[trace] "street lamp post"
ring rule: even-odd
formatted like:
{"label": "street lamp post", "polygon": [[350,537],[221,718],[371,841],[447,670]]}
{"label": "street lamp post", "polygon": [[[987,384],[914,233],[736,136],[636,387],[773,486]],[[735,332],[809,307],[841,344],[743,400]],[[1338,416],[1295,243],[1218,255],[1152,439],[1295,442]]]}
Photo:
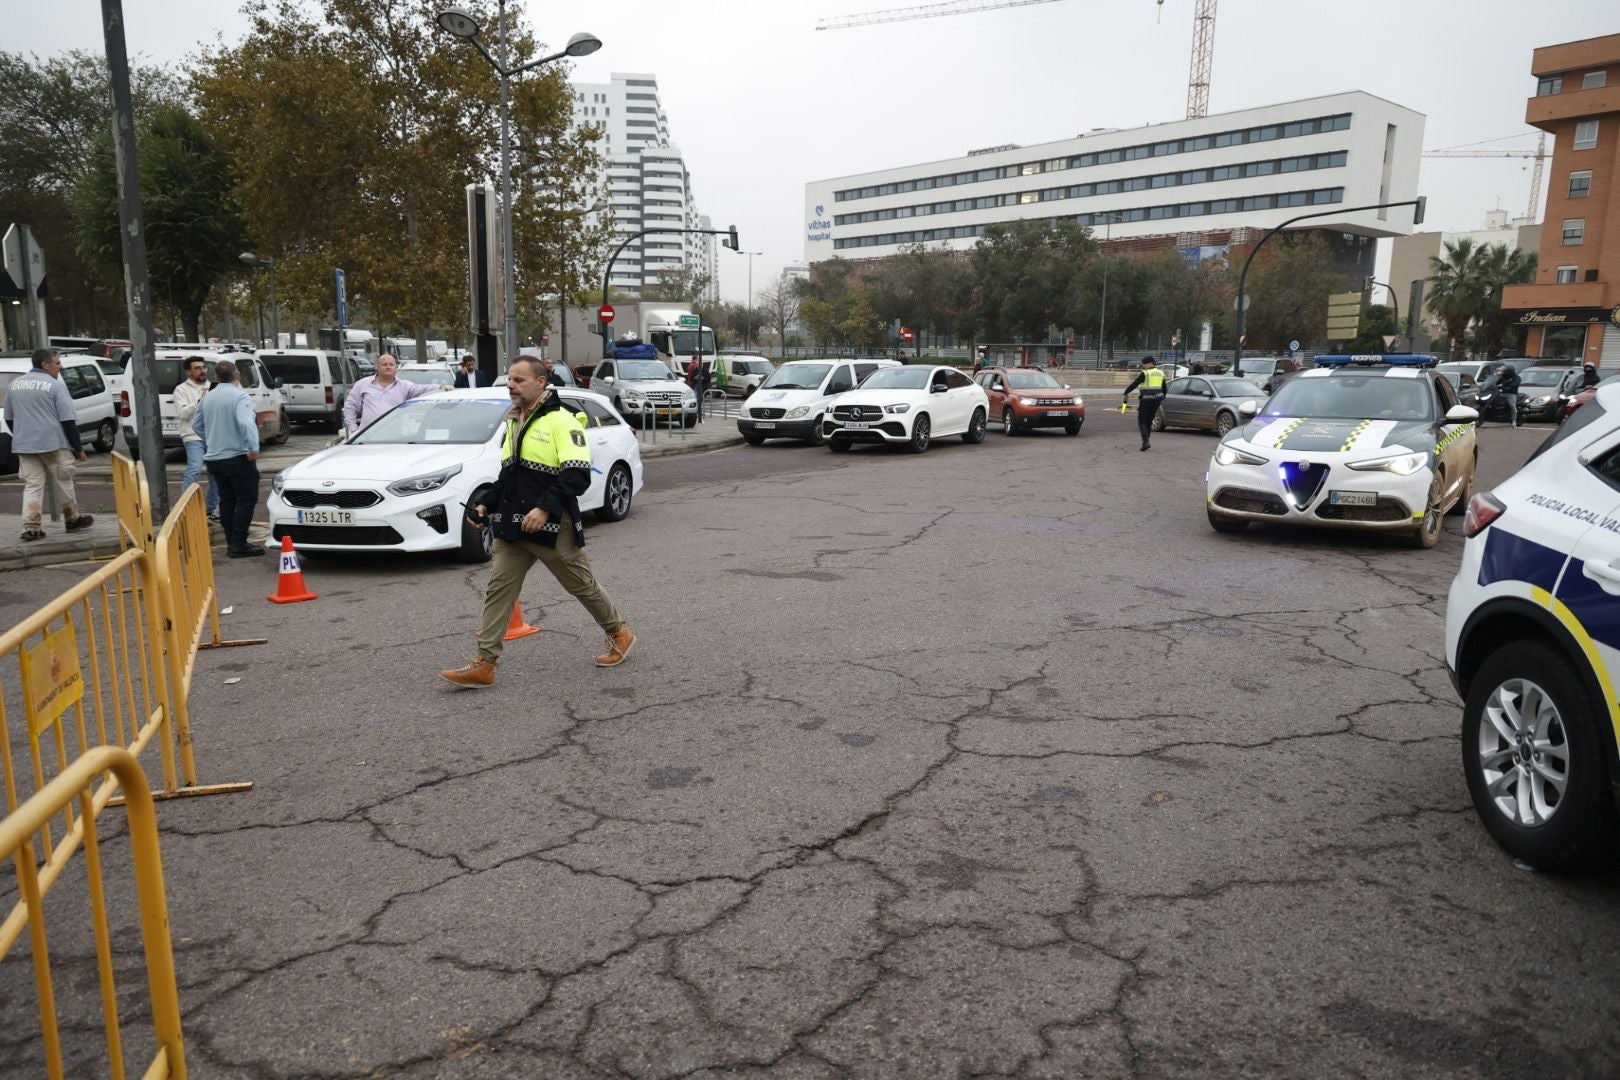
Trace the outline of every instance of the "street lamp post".
{"label": "street lamp post", "polygon": [[745,350],[752,352],[752,257],[756,255],[763,255],[763,252],[744,251],[738,251],[739,254],[748,256],[748,279],[747,312],[745,328]]}
{"label": "street lamp post", "polygon": [[[250,266],[268,268],[271,296],[270,300],[271,312],[271,348],[280,348],[279,337],[278,306],[277,300],[275,262],[273,258],[259,256],[250,252],[242,252],[239,257],[240,261]],[[262,330],[261,324],[261,345],[263,345]]]}
{"label": "street lamp post", "polygon": [[498,0],[500,62],[491,56],[478,39],[481,26],[470,13],[460,8],[447,8],[439,13],[436,20],[441,29],[472,44],[500,76],[501,116],[500,161],[502,176],[502,241],[504,249],[505,327],[505,356],[501,357],[500,369],[504,371],[518,347],[515,271],[515,246],[513,236],[513,183],[510,159],[510,82],[513,77],[559,59],[591,55],[602,47],[601,40],[589,33],[576,33],[569,40],[564,49],[513,68],[508,68],[508,43],[506,13],[506,0]]}
{"label": "street lamp post", "polygon": [[[1099,333],[1099,359],[1098,364],[1099,370],[1105,365],[1106,333],[1106,315],[1108,272],[1109,265],[1106,254],[1102,254],[1103,271]],[[1116,216],[1116,212],[1107,212],[1104,219],[1105,227],[1105,244],[1111,240],[1111,225]]]}

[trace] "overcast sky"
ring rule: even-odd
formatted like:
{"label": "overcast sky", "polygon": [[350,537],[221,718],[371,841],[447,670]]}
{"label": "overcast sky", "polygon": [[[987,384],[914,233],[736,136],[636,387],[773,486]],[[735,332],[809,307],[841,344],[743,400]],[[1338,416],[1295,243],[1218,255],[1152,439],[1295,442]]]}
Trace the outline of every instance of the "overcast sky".
{"label": "overcast sky", "polygon": [[[735,224],[752,259],[755,292],[785,265],[802,260],[806,181],[945,158],[994,144],[1047,142],[1097,127],[1128,127],[1183,118],[1195,0],[1063,0],[927,20],[817,32],[818,18],[906,6],[905,0],[516,0],[548,44],[589,29],[606,43],[601,51],[576,63],[574,79],[604,83],[614,71],[656,74],[673,138],[685,154],[700,208],[720,227]],[[1426,115],[1426,150],[1494,140],[1479,149],[1534,148],[1536,133],[1523,122],[1533,47],[1620,32],[1620,10],[1612,0],[1365,0],[1352,5],[1305,0],[1225,0],[1218,7],[1210,111],[1217,113],[1352,89],[1368,91]],[[1420,177],[1431,229],[1474,229],[1494,206],[1524,214],[1531,178],[1527,159],[1425,159]],[[153,63],[179,62],[218,35],[233,41],[246,27],[232,0],[124,0],[130,51]],[[7,1],[5,49],[44,54],[70,48],[102,48],[96,0]],[[720,249],[721,292],[740,301],[748,290],[747,258]]]}

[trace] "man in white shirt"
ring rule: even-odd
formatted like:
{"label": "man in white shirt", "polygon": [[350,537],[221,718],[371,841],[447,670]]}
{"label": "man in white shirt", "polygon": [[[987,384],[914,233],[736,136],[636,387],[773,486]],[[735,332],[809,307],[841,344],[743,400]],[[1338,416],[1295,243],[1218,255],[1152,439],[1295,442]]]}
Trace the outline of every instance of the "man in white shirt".
{"label": "man in white shirt", "polygon": [[382,354],[376,362],[376,374],[357,381],[346,398],[343,410],[345,428],[351,436],[396,406],[408,400],[443,389],[436,385],[417,383],[397,378],[398,361],[392,354]]}
{"label": "man in white shirt", "polygon": [[[191,484],[200,482],[204,469],[205,444],[203,438],[194,431],[192,426],[197,410],[210,388],[207,379],[206,360],[195,356],[184,360],[185,379],[177,385],[173,393],[186,457],[186,464],[181,483],[182,492]],[[208,519],[218,522],[219,496],[214,484],[210,483],[205,488],[205,504]]]}

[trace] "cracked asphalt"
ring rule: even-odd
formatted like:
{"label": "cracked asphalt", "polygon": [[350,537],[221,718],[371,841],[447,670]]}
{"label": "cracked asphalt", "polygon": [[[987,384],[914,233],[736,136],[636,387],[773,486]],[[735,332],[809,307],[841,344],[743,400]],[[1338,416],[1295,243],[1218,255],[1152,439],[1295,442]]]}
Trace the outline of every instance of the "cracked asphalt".
{"label": "cracked asphalt", "polygon": [[[1103,407],[1083,433],[942,443],[920,458],[873,447],[842,455],[776,443],[654,463],[630,520],[588,528],[592,563],[640,640],[622,668],[594,670],[599,634],[583,611],[538,570],[525,589],[525,612],[545,633],[509,645],[493,690],[458,693],[434,676],[469,655],[486,570],[433,559],[305,558],[315,603],[270,606],[276,562],[219,564],[227,634],[270,637],[266,647],[203,652],[191,698],[202,781],[255,780],[252,793],[161,803],[163,853],[192,1075],[224,1078],[788,1077],[1614,1076],[1620,1068],[1620,875],[1557,877],[1516,869],[1478,826],[1459,770],[1459,707],[1443,669],[1443,605],[1462,539],[1455,518],[1435,551],[1334,533],[1215,534],[1204,521],[1201,480],[1214,437],[1170,432],[1138,454],[1133,421]],[[101,1036],[91,937],[69,874],[50,931],[72,1076],[93,1072]],[[37,1074],[29,954],[22,946],[0,969],[0,1074]],[[143,1050],[140,959],[126,874],[112,911],[131,1061]],[[0,615],[15,620],[84,572],[70,567],[0,577]],[[1482,432],[1484,487],[1516,468],[1547,430]],[[117,866],[128,852],[116,834],[104,846]]]}

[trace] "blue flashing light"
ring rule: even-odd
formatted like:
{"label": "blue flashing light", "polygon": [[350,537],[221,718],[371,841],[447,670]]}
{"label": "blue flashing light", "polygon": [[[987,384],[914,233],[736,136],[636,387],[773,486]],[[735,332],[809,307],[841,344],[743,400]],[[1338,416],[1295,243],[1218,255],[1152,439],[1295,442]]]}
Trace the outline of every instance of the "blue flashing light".
{"label": "blue flashing light", "polygon": [[1421,368],[1434,366],[1437,361],[1433,355],[1421,354],[1336,354],[1334,355],[1317,355],[1312,358],[1314,363],[1319,366],[1377,365]]}

